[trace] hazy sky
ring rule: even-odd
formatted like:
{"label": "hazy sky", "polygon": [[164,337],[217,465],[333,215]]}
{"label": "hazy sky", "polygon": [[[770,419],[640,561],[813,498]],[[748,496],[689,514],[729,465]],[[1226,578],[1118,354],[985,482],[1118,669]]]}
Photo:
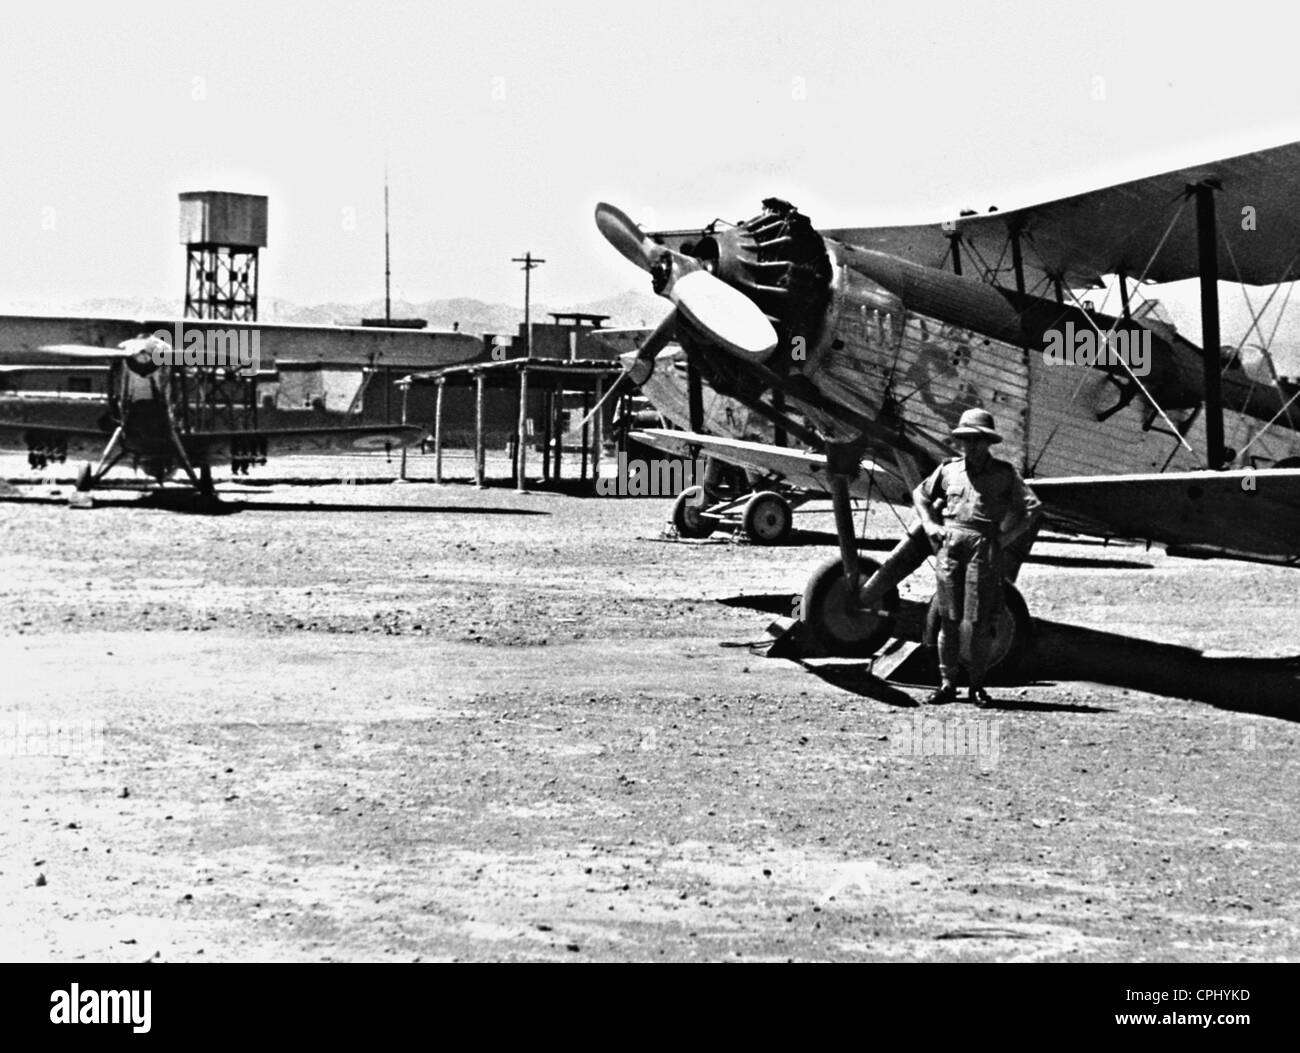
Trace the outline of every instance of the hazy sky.
{"label": "hazy sky", "polygon": [[785,196],[822,226],[938,220],[962,208],[1009,207],[1300,137],[1294,26],[1247,4],[881,3],[576,2],[520,3],[173,3],[37,4],[7,9],[0,47],[0,306],[63,309],[89,297],[183,297],[184,259],[178,236],[178,191],[220,189],[270,195],[269,246],[262,255],[262,294],[304,304],[369,300],[383,293],[382,182],[386,163],[391,179],[394,295],[412,300],[458,296],[509,302],[522,299],[522,276],[510,259],[528,249],[550,261],[534,273],[536,298],[557,307],[645,286],[638,272],[602,243],[591,219],[594,203],[607,198],[648,223],[669,227],[753,215],[763,195]]}

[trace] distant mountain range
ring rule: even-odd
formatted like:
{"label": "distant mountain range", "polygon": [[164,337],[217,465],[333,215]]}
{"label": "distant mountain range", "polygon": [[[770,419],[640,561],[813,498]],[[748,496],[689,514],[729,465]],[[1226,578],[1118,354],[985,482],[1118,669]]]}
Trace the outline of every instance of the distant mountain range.
{"label": "distant mountain range", "polygon": [[[416,303],[394,300],[390,315],[396,319],[421,318],[433,329],[450,329],[458,323],[460,331],[474,335],[515,333],[525,317],[522,306],[486,303],[472,298],[460,297]],[[606,327],[653,327],[670,311],[670,303],[652,294],[630,291],[590,303],[558,307],[536,303],[532,305],[533,322],[547,322],[551,310],[607,315]],[[172,318],[181,316],[182,305],[177,300],[101,298],[86,300],[66,308],[51,309],[46,305],[15,303],[0,304],[4,313],[58,314],[73,317]],[[269,323],[358,325],[361,319],[384,317],[384,304],[381,299],[362,304],[329,303],[303,307],[282,299],[263,299],[259,319]]]}

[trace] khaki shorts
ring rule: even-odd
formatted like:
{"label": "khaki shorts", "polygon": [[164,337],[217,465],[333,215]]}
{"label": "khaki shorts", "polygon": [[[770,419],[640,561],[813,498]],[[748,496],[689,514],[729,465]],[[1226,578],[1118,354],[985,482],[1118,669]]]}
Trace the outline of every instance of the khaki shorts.
{"label": "khaki shorts", "polygon": [[1001,547],[997,541],[973,529],[950,525],[945,528],[943,542],[938,552],[936,572],[939,614],[944,620],[992,625],[1001,601],[1003,578]]}

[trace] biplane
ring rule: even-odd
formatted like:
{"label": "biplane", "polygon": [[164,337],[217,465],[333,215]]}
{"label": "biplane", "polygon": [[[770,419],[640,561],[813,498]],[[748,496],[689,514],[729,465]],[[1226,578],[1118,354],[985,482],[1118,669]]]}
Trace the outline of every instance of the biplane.
{"label": "biplane", "polygon": [[[390,450],[420,441],[425,430],[416,426],[383,424],[265,428],[257,425],[257,382],[266,370],[249,355],[218,364],[186,364],[183,354],[156,333],[130,338],[111,348],[89,344],[55,344],[26,348],[0,362],[0,374],[7,380],[56,371],[104,374],[105,394],[29,392],[0,395],[0,443],[26,450],[30,466],[37,470],[79,455],[98,458],[81,466],[76,479],[74,504],[88,504],[90,494],[108,472],[125,459],[159,486],[181,472],[203,506],[216,504],[212,468],[226,461],[234,474],[244,474],[253,466],[265,463],[269,454]],[[239,325],[193,321],[184,324],[197,332],[207,325]]]}
{"label": "biplane", "polygon": [[[597,227],[620,253],[650,274],[653,289],[675,307],[634,356],[627,376],[638,383],[652,375],[660,348],[675,338],[703,382],[765,416],[805,447],[802,451],[679,432],[645,431],[637,437],[670,452],[712,456],[824,490],[832,499],[840,551],[810,575],[800,605],[801,629],[826,654],[861,654],[889,638],[901,582],[931,554],[920,528],[909,531],[882,564],[858,554],[851,498],[902,500],[951,450],[947,435],[964,410],[980,406],[993,413],[1006,440],[999,455],[1015,463],[1043,502],[1047,524],[1065,532],[1159,542],[1172,555],[1300,564],[1300,387],[1274,372],[1261,306],[1239,343],[1224,348],[1220,339],[1219,281],[1288,289],[1300,271],[1300,142],[1163,174],[1031,207],[975,214],[932,225],[818,230],[792,204],[771,198],[746,222],[648,235],[615,206],[597,206]],[[1200,346],[1178,331],[1156,301],[1140,300],[1148,286],[1192,278],[1200,281]],[[1009,564],[1006,597],[995,637],[994,663],[1017,653],[1029,614],[1013,582],[1033,537]],[[1103,286],[1108,276],[1119,284],[1119,313],[1099,313],[1078,291]],[[1087,334],[1087,353],[1061,355],[1065,335]],[[1127,346],[1150,354],[1099,353]]]}

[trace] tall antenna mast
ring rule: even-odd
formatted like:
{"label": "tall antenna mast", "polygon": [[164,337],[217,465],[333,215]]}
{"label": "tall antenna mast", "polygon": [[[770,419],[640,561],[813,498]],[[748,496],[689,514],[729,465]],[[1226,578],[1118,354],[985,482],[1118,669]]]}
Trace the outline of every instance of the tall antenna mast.
{"label": "tall antenna mast", "polygon": [[389,193],[388,170],[385,166],[384,189],[385,239],[385,324],[391,324],[391,281],[389,227]]}

